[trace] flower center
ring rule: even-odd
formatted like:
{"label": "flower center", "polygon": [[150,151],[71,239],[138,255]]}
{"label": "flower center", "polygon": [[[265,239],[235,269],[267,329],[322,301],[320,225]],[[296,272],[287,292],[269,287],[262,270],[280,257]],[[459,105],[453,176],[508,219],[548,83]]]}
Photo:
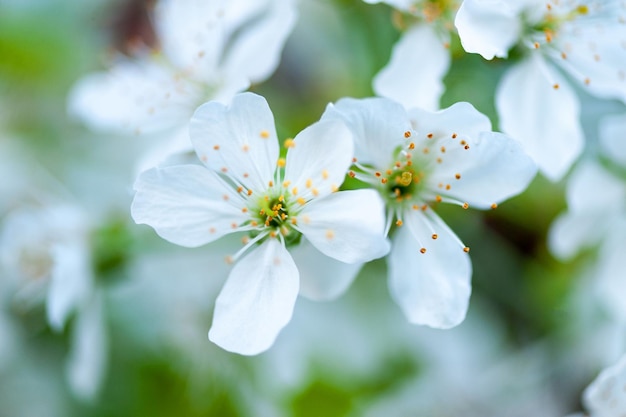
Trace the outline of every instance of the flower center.
{"label": "flower center", "polygon": [[260,234],[267,234],[271,237],[277,237],[280,235],[286,245],[290,245],[297,244],[301,238],[301,233],[295,227],[297,223],[295,215],[298,211],[299,202],[293,203],[291,194],[286,190],[281,188],[277,189],[270,189],[267,194],[259,198],[252,203],[249,209],[252,214],[250,224],[253,228],[250,234],[250,238],[254,238]]}

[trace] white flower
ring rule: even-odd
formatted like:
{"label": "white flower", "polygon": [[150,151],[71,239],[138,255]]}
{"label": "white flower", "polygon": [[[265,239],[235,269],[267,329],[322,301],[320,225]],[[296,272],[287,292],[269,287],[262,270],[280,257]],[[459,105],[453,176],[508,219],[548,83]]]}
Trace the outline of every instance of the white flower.
{"label": "white flower", "polygon": [[342,99],[327,108],[322,120],[342,119],[352,129],[356,144],[357,166],[352,176],[375,187],[387,203],[387,230],[393,221],[398,226],[392,240],[392,249],[388,258],[389,284],[392,295],[411,322],[442,328],[454,327],[464,319],[470,295],[471,264],[467,254],[469,250],[438,216],[432,209],[440,202],[483,208],[495,207],[497,203],[524,190],[536,172],[534,164],[523,152],[517,142],[504,135],[492,132],[489,120],[467,103],[458,103],[445,110],[433,113],[416,109],[407,112],[400,104],[384,98],[361,99]]}
{"label": "white flower", "polygon": [[135,134],[161,134],[165,141],[149,152],[144,164],[161,160],[172,152],[191,149],[186,128],[190,117],[197,106],[210,99],[229,101],[234,93],[247,89],[250,84],[266,79],[277,67],[282,47],[295,22],[295,9],[292,0],[267,0],[252,2],[245,0],[160,0],[155,7],[153,19],[161,51],[142,50],[135,59],[119,57],[109,71],[90,74],[78,81],[69,97],[69,112],[96,130]]}
{"label": "white flower", "polygon": [[449,49],[450,33],[454,28],[452,22],[459,4],[459,0],[364,0],[368,3],[387,3],[406,15],[401,25],[408,27],[392,50],[390,61],[374,78],[373,87],[377,95],[395,100],[401,103],[407,108],[417,107],[433,111],[439,109],[439,100],[444,91],[443,79],[449,68],[451,60]]}
{"label": "white flower", "polygon": [[500,0],[465,0],[459,9],[455,21],[464,49],[468,52],[479,53],[486,59],[497,57],[506,58],[512,47],[520,45],[525,57],[505,74],[496,92],[496,105],[500,119],[500,125],[504,132],[522,141],[530,155],[535,159],[544,175],[554,181],[559,180],[567,171],[582,151],[584,138],[579,119],[580,105],[573,88],[563,72],[589,92],[600,97],[626,100],[626,15],[626,4],[618,1],[584,1],[580,2],[531,0],[510,1]]}
{"label": "white flower", "polygon": [[11,296],[13,302],[27,308],[45,303],[48,322],[54,330],[60,332],[73,314],[77,319],[72,331],[71,353],[66,365],[68,380],[73,393],[84,399],[94,398],[104,377],[106,357],[106,336],[104,328],[103,310],[98,292],[95,287],[89,238],[89,229],[83,212],[74,205],[49,205],[36,208],[22,208],[9,213],[4,220],[0,238],[0,263],[8,279],[3,290]]}
{"label": "white flower", "polygon": [[[224,349],[250,355],[264,351],[271,346],[279,331],[290,319],[300,285],[298,280],[304,278],[286,247],[304,240],[320,253],[316,273],[344,281],[343,268],[334,268],[333,263],[357,264],[382,256],[388,252],[388,244],[384,237],[384,213],[381,198],[371,190],[337,192],[352,159],[353,145],[349,130],[340,121],[320,121],[298,134],[295,139],[286,141],[288,151],[285,159],[279,157],[279,147],[272,114],[264,98],[251,93],[243,93],[235,96],[229,108],[218,102],[207,102],[197,110],[191,121],[191,139],[197,154],[204,165],[183,165],[160,167],[144,172],[135,183],[136,194],[132,206],[132,215],[136,222],[151,225],[160,236],[176,244],[192,247],[203,245],[233,232],[245,232],[244,246],[232,259],[237,259],[247,252],[234,266],[217,300],[209,338]],[[308,278],[315,278],[311,270],[306,272]]]}
{"label": "white flower", "polygon": [[[626,415],[626,354],[615,364],[603,370],[593,382],[587,387],[583,393],[583,402],[588,413],[584,415],[591,417],[616,417]],[[581,413],[575,416],[583,416]]]}

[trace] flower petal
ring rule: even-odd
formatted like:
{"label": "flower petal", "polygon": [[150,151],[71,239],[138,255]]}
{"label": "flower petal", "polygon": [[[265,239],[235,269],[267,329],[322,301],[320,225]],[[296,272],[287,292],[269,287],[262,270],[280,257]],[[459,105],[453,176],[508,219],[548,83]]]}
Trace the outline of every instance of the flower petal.
{"label": "flower petal", "polygon": [[226,350],[245,355],[255,355],[268,349],[273,343],[279,332],[290,321],[299,288],[299,275],[298,270],[288,251],[277,239],[269,239],[236,263],[216,301],[213,323],[209,333],[209,339]]}
{"label": "flower petal", "polygon": [[582,151],[584,139],[579,119],[580,105],[575,93],[563,78],[546,64],[538,55],[516,65],[505,74],[497,90],[496,97],[496,105],[500,119],[500,125],[503,131],[522,143],[527,153],[534,159],[542,173],[552,181],[557,181],[564,175]]}
{"label": "flower petal", "polygon": [[265,99],[253,93],[242,93],[235,96],[230,107],[217,102],[208,102],[198,108],[191,119],[190,130],[191,140],[200,159],[210,168],[218,172],[225,172],[242,184],[258,192],[267,189],[269,181],[273,180],[279,153],[278,142],[272,113]]}
{"label": "flower petal", "polygon": [[321,120],[338,119],[343,120],[352,132],[355,142],[355,155],[360,162],[386,168],[393,162],[393,157],[395,149],[404,143],[405,139],[404,133],[412,129],[405,110],[400,104],[386,98],[368,98],[364,99],[342,98],[334,104],[329,104]]}
{"label": "flower petal", "polygon": [[305,238],[301,243],[295,247],[291,249],[291,253],[300,273],[300,295],[315,301],[326,301],[334,299],[341,295],[347,290],[362,267],[362,263],[356,263],[350,264],[341,262],[325,255],[319,251],[309,242]]}
{"label": "flower petal", "polygon": [[223,183],[216,174],[199,165],[180,165],[153,169],[143,172],[138,178],[134,186],[136,192],[131,208],[131,214],[136,223],[150,225],[161,237],[175,244],[190,247],[196,247],[213,241],[226,234],[233,232],[236,227],[248,219],[242,211],[243,200],[234,190]]}
{"label": "flower petal", "polygon": [[104,320],[103,302],[101,294],[94,294],[90,300],[84,304],[79,313],[72,334],[72,343],[71,350],[66,367],[69,383],[72,390],[77,396],[85,400],[93,399],[97,394],[102,383],[106,369],[108,344]]}
{"label": "flower petal", "polygon": [[[230,46],[223,65],[223,74],[229,74],[240,73],[242,77],[254,83],[265,80],[275,70],[278,65],[284,43],[295,25],[297,15],[293,0],[269,0],[262,2],[262,10],[257,10],[254,16],[249,17],[241,26],[246,30],[238,30],[232,38]],[[250,9],[250,5],[257,3],[246,0],[239,0],[239,4],[245,4],[245,8]]]}
{"label": "flower petal", "polygon": [[52,328],[58,331],[62,329],[70,314],[75,311],[78,305],[84,302],[85,297],[93,284],[93,278],[91,272],[90,258],[88,254],[86,245],[81,245],[76,242],[72,243],[55,244],[51,249],[51,253],[54,263],[51,273],[51,279],[46,301],[46,308],[48,320]]}
{"label": "flower petal", "polygon": [[599,123],[599,137],[600,143],[605,154],[626,168],[626,146],[624,146],[624,132],[626,132],[626,114],[616,115],[607,116]]}
{"label": "flower petal", "polygon": [[624,295],[626,292],[626,281],[623,274],[624,256],[626,252],[626,218],[622,217],[611,222],[611,229],[604,235],[605,239],[602,246],[599,251],[600,255],[597,263],[598,267],[596,275],[598,292],[605,308],[616,321],[622,323],[626,322],[626,306],[624,302]]}
{"label": "flower petal", "polygon": [[482,209],[488,208],[525,190],[536,174],[537,170],[535,163],[524,151],[520,143],[505,135],[494,132],[482,132],[476,137],[466,137],[460,132],[470,149],[459,146],[449,146],[442,157],[437,169],[429,179],[430,189],[436,189],[439,184],[450,184],[451,188],[445,191],[446,195]]}
{"label": "flower petal", "polygon": [[626,356],[622,356],[622,358],[615,364],[603,370],[599,375],[585,390],[583,394],[583,400],[589,415],[601,417],[618,416],[626,414],[626,397],[623,392],[626,385]]}
{"label": "flower petal", "polygon": [[626,206],[626,187],[623,181],[618,177],[608,171],[597,162],[593,160],[586,159],[581,161],[572,172],[566,187],[566,198],[569,210],[576,212],[585,212],[594,211],[600,213],[620,213]]}
{"label": "flower petal", "polygon": [[[392,242],[392,249],[388,257],[389,283],[391,295],[401,308],[409,321],[413,323],[438,328],[452,328],[464,320],[467,311],[471,289],[470,283],[472,270],[469,256],[463,251],[458,239],[450,229],[439,218],[435,224],[421,212],[408,212],[404,219],[404,226],[398,228]],[[433,230],[437,235],[437,240],[432,239]],[[426,248],[426,253],[420,253],[421,248]]]}
{"label": "flower petal", "polygon": [[293,145],[287,152],[285,174],[285,180],[289,182],[292,190],[295,186],[299,191],[298,195],[308,200],[315,195],[321,197],[336,191],[343,182],[353,157],[354,146],[351,133],[341,120],[322,120],[306,128],[295,137]]}
{"label": "flower petal", "polygon": [[361,190],[341,191],[322,198],[313,200],[304,206],[297,218],[298,228],[309,241],[321,252],[326,255],[345,263],[363,263],[384,256],[389,250],[389,245],[384,235],[385,220],[384,213],[384,203],[377,192],[369,190]]}
{"label": "flower petal", "polygon": [[495,57],[506,58],[509,50],[521,36],[521,20],[511,3],[503,0],[466,0],[461,3],[455,19],[455,24],[464,50],[469,53],[477,53],[487,60],[491,60]]}
{"label": "flower petal", "polygon": [[449,68],[451,59],[449,49],[444,46],[445,42],[435,31],[434,25],[422,24],[416,24],[404,33],[393,49],[390,61],[374,78],[373,87],[377,95],[395,100],[402,104],[407,108],[418,107],[436,111],[439,107],[439,100],[444,91],[443,79]]}
{"label": "flower petal", "polygon": [[458,102],[445,109],[434,112],[417,108],[409,109],[408,114],[411,122],[415,130],[422,136],[432,133],[434,138],[441,137],[450,138],[454,133],[469,137],[476,137],[482,132],[491,131],[491,123],[488,117],[476,110],[470,103],[464,102]]}
{"label": "flower petal", "polygon": [[115,132],[134,135],[148,133],[179,127],[186,124],[193,111],[193,106],[202,99],[197,88],[183,77],[179,77],[167,67],[147,58],[142,61],[132,62],[121,58],[109,72],[94,73],[86,76],[76,83],[69,95],[68,104],[69,114],[84,122],[92,129],[105,132]]}
{"label": "flower petal", "polygon": [[603,212],[566,212],[558,217],[551,225],[548,236],[548,245],[552,253],[561,260],[569,260],[584,248],[589,248],[595,245],[605,236],[609,226],[606,221],[607,220]]}

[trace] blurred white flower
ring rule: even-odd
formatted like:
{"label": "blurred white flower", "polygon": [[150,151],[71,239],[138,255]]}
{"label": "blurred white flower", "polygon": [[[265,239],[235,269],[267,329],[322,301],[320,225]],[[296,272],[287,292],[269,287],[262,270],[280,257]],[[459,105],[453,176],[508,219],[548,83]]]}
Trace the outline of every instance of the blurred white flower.
{"label": "blurred white flower", "polygon": [[400,13],[406,14],[406,20],[401,23],[405,31],[393,49],[389,63],[377,74],[373,81],[373,88],[377,95],[398,101],[408,108],[417,107],[433,111],[439,109],[439,100],[444,91],[443,78],[449,69],[451,58],[449,50],[450,32],[454,30],[453,19],[460,2],[459,0],[363,0],[369,3],[386,3],[397,9]]}
{"label": "blurred white flower", "polygon": [[450,328],[460,323],[465,318],[470,294],[471,265],[466,247],[433,210],[440,202],[452,203],[464,207],[495,208],[498,203],[524,190],[536,173],[536,167],[517,142],[506,136],[492,131],[489,119],[467,103],[458,103],[447,109],[434,113],[416,109],[407,112],[400,104],[384,98],[356,99],[346,98],[328,106],[322,120],[342,119],[351,129],[356,142],[356,169],[350,175],[376,188],[387,204],[387,231],[394,221],[397,228],[392,240],[392,250],[388,258],[390,292],[411,322],[439,328]]}
{"label": "blurred white flower", "polygon": [[69,112],[96,130],[118,132],[128,134],[162,135],[140,164],[140,168],[150,167],[171,153],[191,149],[187,132],[187,123],[195,108],[202,103],[210,99],[228,102],[235,93],[245,90],[252,84],[268,78],[278,65],[283,44],[295,23],[296,15],[293,0],[267,0],[252,2],[245,0],[159,0],[155,6],[153,20],[159,44],[159,52],[145,48],[139,51],[134,59],[119,56],[109,71],[90,74],[78,81],[69,96]]}
{"label": "blurred white flower", "polygon": [[73,205],[48,205],[50,206],[19,208],[9,213],[4,220],[0,234],[0,263],[7,278],[2,289],[3,294],[20,307],[27,308],[45,304],[48,322],[55,331],[61,332],[71,316],[76,317],[72,333],[72,352],[67,364],[68,379],[74,393],[83,398],[89,399],[95,395],[103,378],[106,346],[101,304],[93,300],[98,296],[95,288],[89,239],[89,227],[84,213]]}
{"label": "blurred white flower", "polygon": [[[236,260],[248,252],[233,268],[216,302],[213,325],[208,338],[225,349],[247,355],[260,353],[271,346],[278,333],[290,319],[302,278],[333,277],[339,282],[351,281],[355,272],[343,264],[358,264],[385,255],[389,248],[384,236],[384,219],[383,204],[376,192],[369,190],[335,192],[342,183],[353,156],[353,143],[348,129],[340,121],[320,121],[285,142],[288,149],[286,159],[279,158],[279,147],[272,113],[264,98],[251,93],[236,95],[229,107],[217,102],[209,102],[198,108],[191,121],[191,139],[197,154],[204,165],[178,165],[159,167],[143,172],[135,184],[136,193],[132,206],[132,215],[136,222],[150,225],[165,239],[182,246],[195,247],[214,241],[224,235],[237,232],[246,232],[245,245],[231,260]],[[317,269],[300,275],[297,263],[286,248],[305,239],[310,254],[318,259]]]}
{"label": "blurred white flower", "polygon": [[[512,2],[501,0],[465,0],[459,9],[455,22],[464,50],[481,54],[485,59],[506,58],[512,47],[520,44],[525,54],[524,58],[506,73],[497,90],[496,103],[502,130],[523,142],[528,152],[537,162],[542,173],[552,181],[560,180],[583,150],[584,138],[579,118],[580,105],[574,89],[567,78],[573,79],[590,93],[605,98],[616,98],[626,102],[626,23],[626,5],[619,0],[562,1],[524,0]],[[564,78],[563,71],[570,77]]]}
{"label": "blurred white flower", "polygon": [[[583,402],[587,412],[584,416],[593,417],[616,417],[626,415],[626,354],[615,364],[603,370],[593,382],[587,387],[583,393]],[[569,416],[572,417],[583,417],[583,413]]]}

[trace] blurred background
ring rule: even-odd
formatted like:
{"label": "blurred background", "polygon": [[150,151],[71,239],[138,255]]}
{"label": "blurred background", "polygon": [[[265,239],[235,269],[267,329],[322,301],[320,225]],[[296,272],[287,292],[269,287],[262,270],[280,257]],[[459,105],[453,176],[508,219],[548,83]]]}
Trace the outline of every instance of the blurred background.
{"label": "blurred background", "polygon": [[[194,249],[181,248],[158,238],[150,227],[134,225],[129,211],[137,160],[147,146],[144,139],[121,134],[95,133],[68,114],[68,93],[84,75],[107,68],[113,54],[131,54],[137,41],[153,46],[155,34],[150,20],[151,0],[0,0],[0,211],[3,263],[0,279],[0,416],[256,416],[333,417],[362,416],[562,416],[582,409],[580,394],[602,368],[614,362],[623,351],[623,324],[614,318],[593,290],[598,258],[597,248],[591,247],[566,262],[552,257],[547,244],[551,224],[566,208],[566,180],[554,184],[538,175],[527,191],[488,213],[445,206],[438,212],[472,250],[473,292],[467,321],[452,330],[436,330],[410,325],[388,295],[384,260],[367,264],[345,296],[326,304],[299,299],[292,319],[270,350],[254,357],[244,357],[221,350],[206,339],[215,299],[229,271],[224,259],[237,246],[237,237]],[[251,86],[251,90],[266,97],[274,113],[280,138],[292,137],[320,117],[326,105],[343,97],[372,97],[371,79],[387,62],[399,35],[390,6],[367,4],[359,0],[303,0],[298,3],[298,21],[285,46],[279,67],[267,81]],[[55,222],[39,209],[48,206],[71,206],[80,220],[75,227],[62,222],[57,229],[76,230],[71,242],[89,253],[87,268],[93,276],[92,304],[98,307],[80,319],[74,316],[58,331],[48,324],[39,268],[49,268],[49,259],[37,252],[19,266],[34,279],[26,285],[14,283],[11,267],[17,261],[11,245],[27,240]],[[453,58],[441,107],[467,100],[498,125],[493,102],[496,84],[509,62],[483,60],[480,56],[465,54],[454,36],[450,46]],[[599,119],[606,114],[624,114],[626,107],[618,102],[596,100],[581,92],[588,155],[595,155]],[[82,327],[97,334],[89,342],[76,341]],[[26,206],[39,210],[17,222],[14,215]]]}

